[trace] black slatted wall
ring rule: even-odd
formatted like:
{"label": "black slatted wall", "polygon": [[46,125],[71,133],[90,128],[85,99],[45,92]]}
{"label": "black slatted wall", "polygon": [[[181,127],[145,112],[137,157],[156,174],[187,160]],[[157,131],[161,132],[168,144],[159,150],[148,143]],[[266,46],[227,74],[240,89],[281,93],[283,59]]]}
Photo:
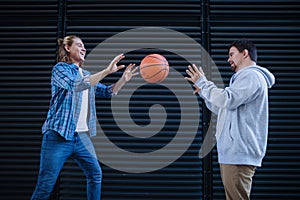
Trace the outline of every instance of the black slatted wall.
{"label": "black slatted wall", "polygon": [[[133,0],[125,1],[81,1],[71,0],[67,2],[66,23],[66,34],[76,34],[82,37],[89,52],[106,39],[126,30],[144,27],[161,27],[176,30],[188,35],[201,43],[201,5],[199,0],[181,1],[137,1]],[[143,199],[200,199],[202,194],[201,183],[202,172],[201,167],[201,160],[196,156],[201,142],[194,142],[185,154],[172,164],[160,170],[139,174],[122,172],[109,167],[102,163],[103,178],[102,199],[108,199],[138,200]],[[168,120],[164,128],[154,137],[150,139],[135,139],[130,137],[121,130],[113,119],[110,108],[111,104],[110,100],[99,98],[97,102],[98,115],[100,124],[109,139],[125,150],[137,152],[148,152],[158,150],[168,144],[175,135],[178,128],[181,114],[178,108],[178,101],[172,93],[167,88],[157,85],[147,84],[137,88],[132,97],[130,104],[131,116],[136,123],[142,126],[149,123],[149,107],[157,103],[162,104],[168,113]],[[60,199],[83,199],[85,195],[85,185],[83,175],[74,162],[70,161],[61,175],[60,188]],[[188,62],[174,53],[157,49],[138,49],[131,52],[126,52],[126,58],[124,64],[131,62],[138,64],[145,55],[152,53],[159,53],[165,56],[169,61],[170,66],[184,74]],[[104,54],[109,58],[109,53],[125,46],[129,47],[138,40],[134,38],[126,38],[117,44],[111,45]],[[120,77],[120,73],[106,78],[102,83],[113,83]],[[130,158],[126,159],[119,158],[120,165],[125,162],[134,167],[141,163],[130,163]],[[151,35],[146,34],[143,38],[151,43]],[[72,169],[77,176],[69,176]],[[200,131],[197,135],[197,141],[201,140]],[[98,63],[105,63],[100,58]],[[133,82],[129,89],[137,83]],[[188,95],[192,94],[192,87],[191,89]],[[168,38],[172,36],[164,35]],[[124,100],[120,99],[120,104]],[[72,182],[78,184],[68,184]]]}
{"label": "black slatted wall", "polygon": [[0,89],[1,93],[0,102],[0,125],[1,129],[0,138],[0,198],[4,200],[13,199],[28,199],[33,191],[37,176],[38,170],[41,139],[41,126],[46,116],[51,95],[50,92],[50,77],[51,69],[55,61],[57,26],[57,20],[58,6],[56,0],[36,1],[8,1],[0,0],[0,14],[1,18],[0,23],[0,71]]}
{"label": "black slatted wall", "polygon": [[[51,70],[56,58],[56,38],[64,35],[75,34],[81,36],[89,54],[98,44],[118,33],[131,29],[143,27],[160,27],[178,31],[192,38],[208,50],[218,68],[207,69],[207,73],[215,82],[227,84],[232,73],[227,62],[227,45],[237,38],[246,37],[254,40],[258,48],[258,64],[266,67],[276,75],[276,86],[270,90],[270,129],[268,151],[262,167],[258,169],[253,182],[252,199],[299,199],[299,164],[299,95],[299,64],[300,30],[299,21],[300,3],[295,0],[269,0],[265,1],[253,0],[242,1],[238,0],[161,0],[144,1],[130,0],[47,0],[43,1],[21,0],[14,1],[0,0],[0,36],[0,42],[0,92],[0,199],[11,200],[29,199],[35,185],[38,171],[41,140],[41,127],[45,119],[51,95],[50,90],[50,80]],[[146,173],[130,173],[117,170],[101,162],[103,172],[102,199],[113,200],[176,199],[180,200],[203,199],[225,199],[218,166],[216,150],[212,151],[212,162],[209,156],[199,160],[198,154],[202,140],[203,131],[202,120],[209,118],[202,108],[202,101],[198,98],[200,110],[199,129],[193,142],[186,152],[173,163],[159,170]],[[107,137],[121,148],[134,152],[148,152],[157,150],[170,143],[179,127],[180,115],[178,100],[168,88],[159,85],[149,84],[138,87],[131,99],[130,106],[131,117],[136,124],[143,126],[149,123],[149,108],[156,103],[162,104],[168,113],[166,126],[154,137],[146,139],[137,139],[127,135],[121,130],[113,119],[110,100],[97,98],[97,111],[99,122]],[[51,199],[69,200],[86,199],[86,183],[85,178],[78,166],[72,160],[68,160],[63,169]],[[138,63],[147,53],[160,53],[168,59],[170,65],[184,76],[188,60],[170,51],[155,49],[138,49],[126,53],[126,58],[121,64]],[[111,46],[96,61],[100,63],[108,62],[107,58],[120,47],[139,41],[134,36]],[[164,37],[174,41],[174,46],[181,48],[183,52],[187,50],[191,58],[201,56],[184,45],[177,44],[178,39],[170,35]],[[102,80],[108,84],[115,82],[122,74],[117,73]],[[191,101],[192,87],[187,92],[183,86],[182,94],[186,94],[186,102]],[[121,158],[115,162],[132,166],[130,160]],[[125,93],[136,86],[133,80],[123,91]],[[151,43],[151,36],[146,35],[144,39]],[[220,72],[223,79],[218,78]],[[101,142],[97,145],[106,145]],[[119,99],[122,106],[123,100]]]}
{"label": "black slatted wall", "polygon": [[[263,162],[262,167],[258,169],[253,181],[253,186],[252,199],[299,199],[300,194],[298,189],[300,185],[299,178],[300,173],[299,168],[299,153],[300,148],[299,133],[300,128],[299,125],[299,92],[298,88],[300,84],[299,80],[300,74],[299,68],[300,38],[299,16],[300,10],[300,1],[283,1],[279,0],[269,1],[260,1],[256,0],[246,1],[222,0],[210,0],[210,28],[211,54],[218,67],[222,74],[224,83],[228,85],[229,79],[232,74],[227,61],[227,52],[226,45],[230,44],[233,40],[243,37],[251,38],[257,45],[258,51],[258,64],[267,68],[274,73],[276,80],[276,85],[269,91],[270,111],[270,115],[269,140],[267,154]],[[217,156],[215,152],[214,161],[214,199],[224,199],[223,189],[219,174],[219,166],[217,162]]]}

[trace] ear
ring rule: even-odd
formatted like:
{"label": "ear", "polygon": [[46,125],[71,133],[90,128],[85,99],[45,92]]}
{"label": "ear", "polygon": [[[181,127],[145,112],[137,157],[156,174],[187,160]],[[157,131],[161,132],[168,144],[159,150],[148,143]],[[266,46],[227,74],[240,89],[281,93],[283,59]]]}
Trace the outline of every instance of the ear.
{"label": "ear", "polygon": [[64,48],[67,52],[70,52],[70,47],[67,45],[65,45]]}
{"label": "ear", "polygon": [[243,52],[243,56],[244,58],[248,57],[249,53],[250,52],[246,49],[244,49]]}

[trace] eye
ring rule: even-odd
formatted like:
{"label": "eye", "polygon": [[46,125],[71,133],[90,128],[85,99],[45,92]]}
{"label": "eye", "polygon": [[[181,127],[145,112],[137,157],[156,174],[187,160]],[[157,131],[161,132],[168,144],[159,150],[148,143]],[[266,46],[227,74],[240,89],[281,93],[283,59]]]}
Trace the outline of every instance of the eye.
{"label": "eye", "polygon": [[77,43],[78,48],[79,47],[83,47],[83,44],[79,43]]}

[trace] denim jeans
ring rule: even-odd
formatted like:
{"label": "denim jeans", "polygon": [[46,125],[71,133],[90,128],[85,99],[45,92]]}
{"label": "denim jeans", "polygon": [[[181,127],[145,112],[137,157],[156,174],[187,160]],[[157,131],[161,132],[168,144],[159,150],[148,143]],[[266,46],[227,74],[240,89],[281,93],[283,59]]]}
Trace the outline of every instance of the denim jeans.
{"label": "denim jeans", "polygon": [[87,200],[99,200],[100,196],[102,176],[102,172],[98,161],[96,155],[94,147],[89,137],[86,133],[76,133],[75,131],[75,136],[73,140],[67,140],[58,133],[50,130],[43,135],[40,160],[40,169],[36,186],[35,190],[32,195],[31,200],[48,200],[53,189],[58,176],[64,164],[69,157],[73,158],[78,165],[82,169],[87,181]]}

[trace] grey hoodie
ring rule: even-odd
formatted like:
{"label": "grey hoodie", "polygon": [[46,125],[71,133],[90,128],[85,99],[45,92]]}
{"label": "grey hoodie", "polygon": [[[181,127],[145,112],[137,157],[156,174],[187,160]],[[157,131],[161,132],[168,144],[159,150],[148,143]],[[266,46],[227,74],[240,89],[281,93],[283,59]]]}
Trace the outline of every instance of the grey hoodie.
{"label": "grey hoodie", "polygon": [[236,72],[231,78],[229,86],[224,89],[217,88],[213,82],[207,80],[206,77],[202,77],[194,84],[201,89],[199,93],[204,100],[208,108],[218,116],[216,132],[218,155],[219,163],[224,164],[250,165],[257,166],[261,166],[262,160],[265,154],[266,150],[268,134],[268,88],[270,88],[274,85],[275,81],[274,75],[266,69],[259,66],[250,66]]}

